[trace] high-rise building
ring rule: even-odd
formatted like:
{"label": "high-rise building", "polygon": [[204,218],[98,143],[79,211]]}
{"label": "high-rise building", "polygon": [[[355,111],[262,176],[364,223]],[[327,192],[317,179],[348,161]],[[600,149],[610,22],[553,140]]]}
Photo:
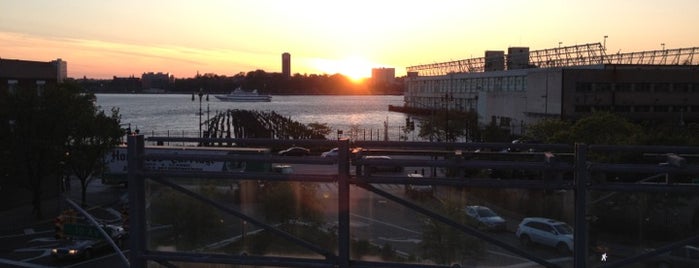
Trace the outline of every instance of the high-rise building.
{"label": "high-rise building", "polygon": [[290,77],[291,75],[291,67],[290,65],[291,57],[290,53],[286,52],[282,54],[282,74],[286,77]]}
{"label": "high-rise building", "polygon": [[395,68],[372,68],[372,80],[375,85],[386,85],[393,84],[395,80]]}

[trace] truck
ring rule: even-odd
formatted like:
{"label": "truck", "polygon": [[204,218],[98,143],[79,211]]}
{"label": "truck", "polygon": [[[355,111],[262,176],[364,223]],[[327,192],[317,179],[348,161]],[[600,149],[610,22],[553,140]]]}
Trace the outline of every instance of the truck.
{"label": "truck", "polygon": [[[247,171],[256,172],[263,172],[271,170],[271,164],[258,161],[236,161],[186,160],[146,160],[144,163],[144,168],[149,170],[166,171],[185,171],[189,172],[193,171],[206,172],[243,172]],[[232,147],[185,147],[163,146],[145,146],[145,154],[201,155],[218,155],[222,156],[231,155],[247,155],[252,154],[261,155],[270,154],[270,148]],[[105,170],[101,177],[102,183],[109,185],[117,185],[121,184],[127,187],[128,181],[128,163],[127,150],[126,146],[119,146],[104,156]]]}

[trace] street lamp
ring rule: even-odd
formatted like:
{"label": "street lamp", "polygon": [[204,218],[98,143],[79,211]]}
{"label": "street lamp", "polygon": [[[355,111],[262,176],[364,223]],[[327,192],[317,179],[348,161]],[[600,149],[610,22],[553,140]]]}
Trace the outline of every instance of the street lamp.
{"label": "street lamp", "polygon": [[[199,93],[195,93],[199,96],[199,111],[198,116],[199,114],[199,138],[203,137],[202,136],[202,99],[204,95],[204,92],[202,88],[200,88],[198,92]],[[195,94],[194,92],[192,95],[192,101],[195,101]],[[207,92],[206,97],[206,101],[208,102],[209,100],[209,96]]]}
{"label": "street lamp", "polygon": [[662,49],[664,52],[665,48],[665,43],[661,43]]}

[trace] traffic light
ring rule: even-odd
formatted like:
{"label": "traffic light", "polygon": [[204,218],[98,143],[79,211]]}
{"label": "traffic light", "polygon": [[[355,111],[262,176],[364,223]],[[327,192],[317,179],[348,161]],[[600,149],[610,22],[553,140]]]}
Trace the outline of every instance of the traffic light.
{"label": "traffic light", "polygon": [[64,222],[63,215],[60,215],[54,219],[54,223],[55,237],[57,239],[61,239],[65,237],[64,230]]}

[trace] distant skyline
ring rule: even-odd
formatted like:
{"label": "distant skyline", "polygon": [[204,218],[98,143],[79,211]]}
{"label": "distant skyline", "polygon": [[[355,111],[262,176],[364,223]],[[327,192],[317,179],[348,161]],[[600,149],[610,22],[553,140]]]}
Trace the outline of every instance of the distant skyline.
{"label": "distant skyline", "polygon": [[354,78],[371,76],[371,68],[395,68],[397,76],[405,75],[405,67],[482,56],[486,50],[504,50],[513,46],[526,46],[533,50],[603,41],[606,35],[607,53],[640,51],[661,49],[663,45],[667,49],[699,46],[699,36],[697,32],[699,3],[695,0],[670,0],[662,2],[645,0],[626,1],[616,0],[472,0],[400,1],[332,1],[212,0],[198,1],[176,0],[171,1],[3,0],[0,5],[0,58],[48,61],[60,58],[68,62],[68,77],[110,78],[114,76],[139,76],[145,72],[166,72],[178,77],[192,77],[199,73],[229,75],[261,69],[267,72],[281,72],[281,53],[288,52],[292,55],[291,74],[329,74],[340,73]]}

